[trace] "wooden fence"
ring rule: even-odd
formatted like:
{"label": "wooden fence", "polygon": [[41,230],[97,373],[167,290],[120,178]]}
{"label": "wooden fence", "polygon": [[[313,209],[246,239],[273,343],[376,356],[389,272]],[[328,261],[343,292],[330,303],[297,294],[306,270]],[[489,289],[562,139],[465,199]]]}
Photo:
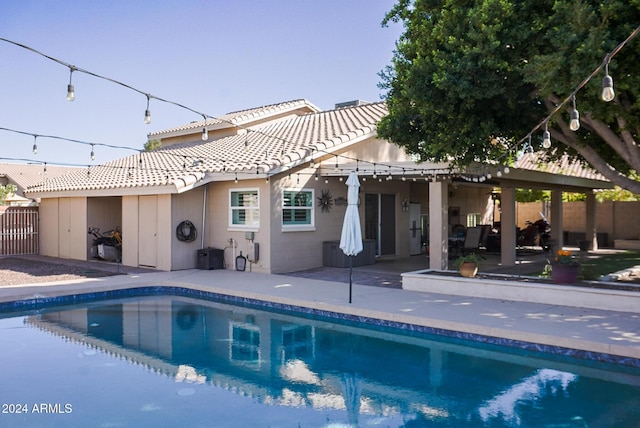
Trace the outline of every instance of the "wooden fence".
{"label": "wooden fence", "polygon": [[39,240],[38,234],[39,230],[39,212],[37,207],[0,207],[0,255],[17,255],[38,254],[39,250],[38,244]]}

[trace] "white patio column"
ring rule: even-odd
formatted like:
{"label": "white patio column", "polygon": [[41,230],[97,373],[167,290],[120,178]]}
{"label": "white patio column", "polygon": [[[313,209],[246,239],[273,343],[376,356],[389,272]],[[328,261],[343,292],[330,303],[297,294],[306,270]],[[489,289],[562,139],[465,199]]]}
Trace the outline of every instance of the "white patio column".
{"label": "white patio column", "polygon": [[598,247],[597,232],[597,203],[595,195],[592,191],[586,193],[586,240],[589,241],[589,249],[593,251],[597,251]]}
{"label": "white patio column", "polygon": [[515,209],[516,205],[515,194],[515,188],[506,187],[502,187],[500,204],[501,210],[501,262],[503,266],[514,266],[516,261],[516,220]]}
{"label": "white patio column", "polygon": [[562,191],[558,189],[551,191],[551,217],[550,221],[551,229],[551,237],[555,242],[552,249],[556,251],[563,248],[564,244],[563,239],[563,220]]}
{"label": "white patio column", "polygon": [[437,182],[429,182],[429,269],[444,270],[448,269],[448,183],[436,181]]}

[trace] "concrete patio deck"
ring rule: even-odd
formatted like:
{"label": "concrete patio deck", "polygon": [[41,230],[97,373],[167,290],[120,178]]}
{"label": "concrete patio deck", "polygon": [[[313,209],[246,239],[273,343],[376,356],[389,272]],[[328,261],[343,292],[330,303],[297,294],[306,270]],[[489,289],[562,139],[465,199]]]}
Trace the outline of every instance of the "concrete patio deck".
{"label": "concrete patio deck", "polygon": [[[196,270],[144,273],[148,270],[110,277],[61,283],[36,284],[0,287],[0,302],[8,302],[42,296],[46,297],[148,286],[173,286],[314,309],[465,333],[526,342],[547,346],[609,355],[626,360],[625,364],[640,368],[640,309],[629,312],[591,309],[554,305],[408,291],[388,285],[373,287],[355,280],[352,303],[348,304],[348,286],[343,280],[349,269],[341,269],[342,281],[330,278],[337,273],[333,270],[325,271],[324,279],[304,277],[300,274],[275,275],[227,270]],[[356,274],[369,279],[372,283],[399,276],[388,269],[384,271],[377,265],[355,269]],[[411,261],[396,261],[395,268]]]}

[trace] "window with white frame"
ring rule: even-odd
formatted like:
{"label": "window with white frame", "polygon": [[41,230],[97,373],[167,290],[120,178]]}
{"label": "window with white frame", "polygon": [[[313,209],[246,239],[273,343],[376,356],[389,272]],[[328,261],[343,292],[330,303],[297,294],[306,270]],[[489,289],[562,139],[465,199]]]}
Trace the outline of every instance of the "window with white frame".
{"label": "window with white frame", "polygon": [[313,207],[314,195],[313,189],[302,189],[300,190],[283,190],[282,199],[282,223],[283,229],[299,230],[302,229],[309,229],[314,227],[314,211]]}
{"label": "window with white frame", "polygon": [[479,213],[468,213],[466,217],[466,224],[467,228],[471,227],[475,227],[479,225],[481,222],[481,214]]}
{"label": "window with white frame", "polygon": [[258,229],[259,225],[259,198],[258,189],[242,189],[238,190],[230,190],[230,227],[246,229]]}

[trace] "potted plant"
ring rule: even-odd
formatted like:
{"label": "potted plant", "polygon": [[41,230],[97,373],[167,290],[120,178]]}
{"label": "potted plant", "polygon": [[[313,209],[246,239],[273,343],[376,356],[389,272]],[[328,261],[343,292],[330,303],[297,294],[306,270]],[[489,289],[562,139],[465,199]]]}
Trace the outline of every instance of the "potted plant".
{"label": "potted plant", "polygon": [[553,282],[561,284],[572,284],[577,282],[580,271],[580,263],[575,258],[571,251],[559,249],[557,252],[551,264],[551,278]]}
{"label": "potted plant", "polygon": [[470,278],[475,277],[478,271],[479,260],[478,256],[474,253],[470,253],[460,257],[455,261],[455,265],[458,270],[462,276]]}

